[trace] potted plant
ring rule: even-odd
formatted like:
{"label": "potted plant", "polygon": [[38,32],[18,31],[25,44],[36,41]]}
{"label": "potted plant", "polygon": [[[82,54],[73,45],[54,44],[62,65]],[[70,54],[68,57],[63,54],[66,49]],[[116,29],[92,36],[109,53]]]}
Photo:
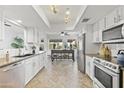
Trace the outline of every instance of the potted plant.
{"label": "potted plant", "polygon": [[11,43],[11,46],[16,49],[19,49],[19,57],[21,54],[21,48],[24,48],[24,40],[22,38],[16,37],[15,36],[13,43]]}

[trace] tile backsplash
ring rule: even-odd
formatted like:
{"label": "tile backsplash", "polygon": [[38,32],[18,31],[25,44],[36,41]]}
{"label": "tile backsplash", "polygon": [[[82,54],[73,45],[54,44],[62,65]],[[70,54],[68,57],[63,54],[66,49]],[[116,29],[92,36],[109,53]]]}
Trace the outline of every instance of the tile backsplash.
{"label": "tile backsplash", "polygon": [[118,52],[118,50],[124,50],[124,44],[105,44],[108,45],[112,52],[112,56],[116,56]]}

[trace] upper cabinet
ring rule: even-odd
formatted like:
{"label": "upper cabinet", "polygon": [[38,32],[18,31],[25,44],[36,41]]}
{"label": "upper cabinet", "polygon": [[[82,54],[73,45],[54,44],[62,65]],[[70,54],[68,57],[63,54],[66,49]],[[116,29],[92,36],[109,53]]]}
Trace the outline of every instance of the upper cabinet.
{"label": "upper cabinet", "polygon": [[26,39],[27,43],[38,43],[38,31],[34,28],[30,28],[32,27],[26,29]]}
{"label": "upper cabinet", "polygon": [[4,38],[4,22],[3,13],[4,12],[0,11],[0,40],[1,42]]}
{"label": "upper cabinet", "polygon": [[107,29],[114,27],[121,24],[124,24],[124,6],[120,6],[118,7],[113,10],[103,18],[99,20],[93,24],[93,43],[98,43],[102,42],[102,32]]}
{"label": "upper cabinet", "polygon": [[106,23],[106,18],[102,18],[99,22],[99,30],[102,31],[105,29],[106,25],[105,21]]}
{"label": "upper cabinet", "polygon": [[93,24],[93,41],[94,43],[98,43],[99,41],[99,23],[97,22]]}
{"label": "upper cabinet", "polygon": [[99,21],[93,24],[93,41],[94,43],[98,43],[102,42],[102,32],[105,28],[105,24],[106,26],[105,22],[105,18],[104,18]]}
{"label": "upper cabinet", "polygon": [[113,25],[114,25],[114,24],[116,20],[115,21],[116,15],[116,11],[113,11],[113,12],[107,15],[106,18],[106,28],[108,28]]}
{"label": "upper cabinet", "polygon": [[124,21],[124,6],[119,6],[121,7],[118,7],[111,12],[109,12],[111,13],[106,16],[106,29],[109,28],[110,28],[115,25],[117,25],[121,22]]}

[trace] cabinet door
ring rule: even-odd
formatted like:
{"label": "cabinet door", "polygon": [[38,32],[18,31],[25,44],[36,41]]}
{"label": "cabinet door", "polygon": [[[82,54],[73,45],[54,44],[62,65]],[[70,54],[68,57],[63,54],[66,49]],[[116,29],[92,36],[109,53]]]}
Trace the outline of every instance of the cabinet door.
{"label": "cabinet door", "polygon": [[26,32],[27,42],[29,43],[33,43],[34,41],[34,32],[33,28],[27,28]]}
{"label": "cabinet door", "polygon": [[120,6],[119,8],[118,6],[118,14],[120,17],[120,21],[123,20],[124,20],[124,6]]}
{"label": "cabinet door", "polygon": [[0,19],[0,40],[1,42],[4,38],[4,30],[3,19]]}
{"label": "cabinet door", "polygon": [[4,12],[0,11],[0,40],[1,42],[4,38],[4,22],[3,13]]}
{"label": "cabinet door", "polygon": [[99,23],[99,30],[102,31],[105,29],[105,18],[104,18],[100,20]]}
{"label": "cabinet door", "polygon": [[90,75],[90,61],[88,56],[86,56],[86,73],[89,77]]}
{"label": "cabinet door", "polygon": [[42,53],[39,57],[40,61],[39,59],[40,63],[40,68],[42,69],[44,66],[44,58]]}
{"label": "cabinet door", "polygon": [[89,58],[90,62],[90,77],[93,81],[93,79],[94,75],[93,77],[94,73],[94,69],[93,60],[90,56],[90,60]]}
{"label": "cabinet door", "polygon": [[99,23],[98,22],[94,24],[93,25],[93,42],[99,42]]}
{"label": "cabinet door", "polygon": [[39,35],[37,34],[39,34],[37,29],[35,27],[34,32],[33,38],[34,36],[34,42],[37,43],[38,43],[39,39],[38,41]]}
{"label": "cabinet door", "polygon": [[27,59],[26,61],[25,59],[25,85],[33,78],[32,73],[33,75],[33,63],[31,59]]}
{"label": "cabinet door", "polygon": [[40,68],[39,55],[34,57],[33,58],[33,70],[34,76],[39,72]]}
{"label": "cabinet door", "polygon": [[92,79],[93,79],[93,64],[92,57],[86,56],[86,72],[88,76]]}
{"label": "cabinet door", "polygon": [[10,88],[12,87],[13,88],[20,88],[24,87],[25,79],[25,73],[24,62],[22,61],[17,63],[11,64],[13,65],[6,66],[0,69],[0,87],[5,87],[8,88],[6,87]]}
{"label": "cabinet door", "polygon": [[110,13],[110,14],[106,16],[106,27],[108,28],[112,26],[112,24],[113,26],[115,22],[116,24],[116,11],[115,10]]}

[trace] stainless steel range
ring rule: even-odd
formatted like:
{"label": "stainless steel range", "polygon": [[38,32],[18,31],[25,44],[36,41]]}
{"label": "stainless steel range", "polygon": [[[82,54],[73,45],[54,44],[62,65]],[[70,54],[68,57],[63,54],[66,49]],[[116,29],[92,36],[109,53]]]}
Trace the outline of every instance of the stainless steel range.
{"label": "stainless steel range", "polygon": [[99,58],[94,58],[96,57],[93,58],[94,70],[93,81],[94,87],[103,88],[119,88],[119,76],[120,70],[119,69],[119,65],[106,61]]}

